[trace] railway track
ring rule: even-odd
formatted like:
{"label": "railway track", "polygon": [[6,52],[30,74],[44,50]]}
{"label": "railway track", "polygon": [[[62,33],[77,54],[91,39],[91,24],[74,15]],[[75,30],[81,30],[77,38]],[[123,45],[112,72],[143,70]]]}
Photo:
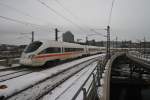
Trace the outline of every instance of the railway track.
{"label": "railway track", "polygon": [[[13,67],[6,68],[0,69],[0,82],[6,81],[14,78],[19,77],[24,75],[29,74],[33,72],[45,70],[51,67],[54,67],[56,65],[51,66],[53,65],[48,65],[50,66],[46,68],[46,67],[39,68],[41,67],[38,68],[28,67],[29,68],[21,66]],[[66,62],[62,62],[58,64],[60,64],[60,65]],[[68,60],[67,62],[69,62]]]}
{"label": "railway track", "polygon": [[[51,67],[54,67],[56,65],[52,66],[50,64],[50,67],[47,67],[47,68],[43,66],[41,67],[43,68],[39,67],[40,68],[28,67],[30,66],[26,67],[22,66],[12,67],[0,69],[0,82],[6,81],[14,78],[19,77],[24,75],[29,74],[33,72],[37,72],[40,71],[45,70]],[[64,63],[59,63],[62,64]]]}
{"label": "railway track", "polygon": [[2,68],[1,67],[0,72],[6,71],[15,70],[23,69],[23,67],[19,66],[15,66],[17,67],[10,67]]}
{"label": "railway track", "polygon": [[0,69],[0,82],[6,81],[14,78],[19,77],[24,75],[29,74],[35,71],[39,71],[43,68],[34,68],[30,67],[32,68],[28,67],[20,66],[15,66],[17,67],[12,67]]}
{"label": "railway track", "polygon": [[22,76],[28,74],[32,73],[32,72],[45,70],[52,67],[66,63],[72,61],[79,59],[80,58],[75,58],[77,59],[71,59],[61,62],[58,63],[54,65],[50,65],[45,67],[46,66],[42,66],[42,69],[41,67],[37,68],[29,67],[21,66],[11,67],[1,68],[0,71],[0,82],[6,81],[14,78]]}
{"label": "railway track", "polygon": [[[32,72],[30,71],[25,68],[20,69],[15,68],[13,68],[17,70],[17,74],[14,69],[14,72],[10,69],[6,70],[5,68],[5,71],[9,71],[12,73],[14,73],[16,74],[13,76],[14,78],[15,79],[7,80],[7,78],[5,82],[4,78],[2,82],[0,82],[0,86],[6,85],[6,89],[0,89],[0,100],[36,100],[47,94],[48,92],[52,90],[56,87],[61,84],[66,80],[83,69],[87,67],[89,65],[97,61],[97,59],[101,59],[105,56],[103,55],[96,55],[96,56],[84,58],[83,59],[67,63],[61,65],[61,64],[55,67],[49,68],[39,68],[39,69],[31,68],[30,70],[32,69]],[[5,74],[1,75],[0,77],[9,75],[11,74],[7,73],[7,75]],[[0,72],[4,72],[4,69],[3,71]],[[16,76],[18,77],[15,78],[15,76]],[[20,77],[19,75],[20,73]],[[36,71],[33,71],[34,70]],[[27,83],[29,84],[26,84]]]}
{"label": "railway track", "polygon": [[[97,64],[97,62],[95,62],[91,64],[76,74],[72,76],[72,77],[67,80],[51,91],[39,99],[40,100],[74,100],[72,99],[74,94],[74,96],[75,96],[80,87],[83,86],[84,83],[92,72],[93,74]],[[89,87],[90,83],[89,85],[90,82],[88,81],[89,83],[88,84],[87,83],[85,87]],[[93,80],[93,77],[90,77],[90,81]],[[82,98],[78,99],[76,100],[82,100],[80,99]]]}
{"label": "railway track", "polygon": [[0,73],[0,82],[1,82],[12,79],[18,77],[28,74],[34,72],[32,70],[26,69],[22,68],[24,69],[12,70],[6,70]]}
{"label": "railway track", "polygon": [[12,94],[13,95],[6,96],[2,96],[1,94],[1,99],[4,100],[31,100],[36,100],[49,92],[69,78],[72,77],[72,76],[80,71],[85,68],[92,63],[96,62],[98,60],[94,58],[95,59],[92,59],[79,63],[68,68],[63,70],[63,71],[53,74],[53,75],[46,78],[33,85],[26,88],[22,90]]}

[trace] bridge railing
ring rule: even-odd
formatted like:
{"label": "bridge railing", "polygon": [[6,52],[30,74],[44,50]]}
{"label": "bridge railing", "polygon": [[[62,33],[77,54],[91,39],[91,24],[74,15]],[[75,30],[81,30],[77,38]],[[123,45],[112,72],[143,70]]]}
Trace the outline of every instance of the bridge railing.
{"label": "bridge railing", "polygon": [[104,78],[104,72],[105,74],[104,70],[106,69],[105,66],[107,62],[106,58],[105,60],[101,61],[100,60],[97,66],[96,66],[92,72],[87,78],[86,80],[81,86],[76,93],[72,99],[73,100],[78,100],[80,97],[84,99],[82,100],[97,100],[95,99],[99,100],[98,99],[100,100],[101,96],[99,92],[101,91],[101,89],[103,82],[100,81]]}
{"label": "bridge railing", "polygon": [[139,52],[129,52],[129,54],[133,56],[143,60],[150,61],[150,54],[143,54]]}
{"label": "bridge railing", "polygon": [[100,100],[109,100],[109,89],[110,85],[109,87],[110,83],[110,74],[111,74],[110,70],[111,72],[110,61],[109,59],[107,63],[105,66],[104,70],[102,74],[102,76],[100,80],[100,87],[98,87],[99,89],[98,93],[99,93]]}
{"label": "bridge railing", "polygon": [[[92,72],[88,77],[86,80],[78,90],[72,99],[72,100],[76,100],[78,97],[78,96],[82,95],[83,100],[89,100],[89,98],[88,98],[91,92],[92,89],[93,93],[91,94],[95,94],[97,93],[93,90],[96,89],[96,84],[95,79],[96,75],[95,74],[96,70],[96,66],[95,68]],[[90,81],[92,82],[89,82]]]}
{"label": "bridge railing", "polygon": [[100,80],[100,86],[98,88],[99,91],[98,91],[100,99],[101,100],[109,100],[110,98],[109,99],[110,95],[110,87],[111,73],[111,68],[113,63],[116,58],[125,54],[124,52],[122,53],[123,52],[119,53],[114,54],[116,55],[111,56],[111,58],[107,60],[107,61],[104,66],[104,67],[101,66],[100,68],[104,68],[103,69],[102,73],[101,71],[102,76]]}

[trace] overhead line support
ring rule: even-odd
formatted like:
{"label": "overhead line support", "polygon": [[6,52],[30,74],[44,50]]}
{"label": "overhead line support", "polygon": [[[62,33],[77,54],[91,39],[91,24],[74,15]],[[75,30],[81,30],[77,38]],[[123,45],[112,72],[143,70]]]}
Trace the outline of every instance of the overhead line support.
{"label": "overhead line support", "polygon": [[106,31],[107,29],[107,42],[106,51],[106,55],[107,59],[110,59],[110,26],[108,24]]}

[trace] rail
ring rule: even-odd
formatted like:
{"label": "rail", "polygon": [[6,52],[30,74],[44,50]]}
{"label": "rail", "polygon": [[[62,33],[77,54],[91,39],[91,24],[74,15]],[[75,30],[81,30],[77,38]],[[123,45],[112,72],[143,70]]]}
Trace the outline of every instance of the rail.
{"label": "rail", "polygon": [[[55,73],[48,74],[48,72],[46,78],[43,78],[39,81],[20,90],[16,91],[14,91],[16,92],[7,96],[2,95],[2,97],[0,98],[7,99],[17,99],[22,100],[25,96],[26,100],[28,97],[28,100],[32,98],[32,99],[34,98],[35,100],[41,97],[51,90],[53,89],[73,75],[81,70],[87,66],[85,65],[89,65],[92,62],[96,60],[98,56],[86,59],[82,61],[76,62],[78,64],[67,65],[67,67],[66,68],[62,68],[62,70],[58,71],[56,69],[56,73],[54,74]],[[41,90],[35,94],[34,93],[36,92],[32,91],[34,92],[28,92],[31,90]],[[24,93],[29,95],[24,96]],[[55,82],[53,81],[51,80],[55,80]],[[49,83],[51,82],[52,84]],[[67,74],[64,74],[65,73]],[[35,95],[32,95],[33,94]]]}

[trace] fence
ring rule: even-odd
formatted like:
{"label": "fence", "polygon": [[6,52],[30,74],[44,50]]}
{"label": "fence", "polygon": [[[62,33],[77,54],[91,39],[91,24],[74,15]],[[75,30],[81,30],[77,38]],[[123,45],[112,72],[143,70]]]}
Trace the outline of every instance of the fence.
{"label": "fence", "polygon": [[92,72],[88,77],[86,80],[81,86],[76,93],[72,99],[73,100],[77,100],[79,95],[80,96],[84,99],[82,100],[100,100],[101,97],[99,89],[101,89],[102,86],[103,88],[103,83],[100,81],[104,78],[104,74],[108,74],[104,72],[106,70],[105,66],[107,62],[107,61],[105,58],[103,61],[99,61],[98,65],[96,66]]}

